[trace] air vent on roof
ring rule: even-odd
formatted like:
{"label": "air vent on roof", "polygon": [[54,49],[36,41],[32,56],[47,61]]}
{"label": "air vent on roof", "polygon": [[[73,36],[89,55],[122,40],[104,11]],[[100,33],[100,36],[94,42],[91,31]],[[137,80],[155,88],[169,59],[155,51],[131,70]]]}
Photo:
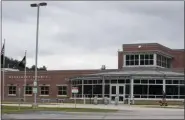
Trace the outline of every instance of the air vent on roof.
{"label": "air vent on roof", "polygon": [[141,45],[139,45],[138,48],[141,48]]}
{"label": "air vent on roof", "polygon": [[102,65],[101,70],[105,70],[106,68],[106,66],[104,65]]}

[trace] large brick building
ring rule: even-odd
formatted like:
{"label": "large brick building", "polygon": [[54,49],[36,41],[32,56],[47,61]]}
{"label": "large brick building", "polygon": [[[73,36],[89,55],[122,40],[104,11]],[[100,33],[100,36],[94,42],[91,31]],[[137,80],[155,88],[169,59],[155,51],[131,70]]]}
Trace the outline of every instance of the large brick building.
{"label": "large brick building", "polygon": [[[83,98],[89,99],[96,96],[101,100],[102,100],[106,97],[110,98],[110,102],[114,102],[117,95],[120,103],[124,102],[126,98],[130,96],[131,100],[146,100],[161,99],[163,90],[166,94],[167,99],[173,100],[177,100],[184,99],[185,97],[184,93],[185,89],[184,84],[184,63],[185,59],[184,54],[184,49],[171,49],[157,43],[148,43],[144,44],[124,44],[122,50],[123,51],[118,51],[118,69],[109,69],[101,70],[103,69],[85,70],[60,70],[38,71],[38,82],[37,86],[38,90],[37,99],[39,100],[43,98],[52,99],[61,98],[65,98],[69,100],[74,98],[74,96],[71,92],[71,87],[78,87],[79,91],[76,97],[80,100],[85,99]],[[33,88],[34,75],[34,71],[27,72],[26,81],[26,86],[24,83],[24,72],[20,71],[6,71],[5,73],[4,100],[8,101],[11,100],[16,100],[20,96],[22,99],[25,95],[26,101],[32,101],[34,100],[32,88]],[[24,95],[24,87],[26,87],[25,93]]]}

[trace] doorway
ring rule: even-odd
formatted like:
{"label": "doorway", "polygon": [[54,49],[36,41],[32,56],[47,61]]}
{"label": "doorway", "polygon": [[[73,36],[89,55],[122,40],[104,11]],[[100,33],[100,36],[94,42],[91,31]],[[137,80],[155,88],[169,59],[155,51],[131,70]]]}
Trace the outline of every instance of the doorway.
{"label": "doorway", "polygon": [[115,103],[115,99],[117,95],[118,97],[119,104],[120,103],[124,103],[125,93],[125,84],[111,84],[110,87],[110,95],[111,103]]}

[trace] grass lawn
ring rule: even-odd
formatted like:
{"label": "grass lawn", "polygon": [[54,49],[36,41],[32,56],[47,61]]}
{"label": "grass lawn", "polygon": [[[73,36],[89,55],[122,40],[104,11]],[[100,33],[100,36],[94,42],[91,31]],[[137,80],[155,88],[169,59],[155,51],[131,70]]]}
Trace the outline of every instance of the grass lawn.
{"label": "grass lawn", "polygon": [[2,107],[1,111],[2,109],[2,114],[3,114],[7,113],[5,114],[17,113],[21,113],[31,111],[56,111],[71,112],[116,112],[117,110],[106,109],[102,109],[86,108],[55,108],[57,107],[53,108],[55,107],[51,108],[47,107],[48,108],[44,107],[39,107],[34,109],[31,107],[22,107],[21,105],[20,110],[18,106],[2,106],[1,109]]}

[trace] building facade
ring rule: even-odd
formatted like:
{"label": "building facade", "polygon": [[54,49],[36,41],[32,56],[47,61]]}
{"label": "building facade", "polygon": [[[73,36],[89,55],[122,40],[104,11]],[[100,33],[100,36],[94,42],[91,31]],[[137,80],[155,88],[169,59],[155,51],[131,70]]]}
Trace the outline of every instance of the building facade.
{"label": "building facade", "polygon": [[[109,98],[110,102],[113,103],[115,102],[115,98],[118,97],[118,101],[124,104],[126,99],[130,98],[132,102],[139,100],[154,100],[161,99],[164,91],[166,94],[166,98],[170,100],[183,100],[185,97],[184,93],[185,89],[184,82],[184,63],[185,59],[184,54],[184,49],[171,49],[157,43],[148,43],[144,44],[124,44],[122,50],[118,52],[118,69],[108,69],[86,70],[69,70],[47,71],[38,71],[38,90],[37,99],[43,99],[41,98],[49,99],[64,98],[68,100],[73,100],[75,96],[79,100],[90,99],[96,97],[100,100],[104,100],[104,98]],[[4,100],[15,100],[19,97],[24,97],[24,94],[27,101],[33,101],[33,91],[34,71],[28,72],[26,78],[26,86],[24,83],[24,72],[18,71],[5,71],[5,85]],[[71,92],[72,87],[78,87],[79,92],[75,95]],[[25,88],[25,95],[24,93],[24,87]]]}

